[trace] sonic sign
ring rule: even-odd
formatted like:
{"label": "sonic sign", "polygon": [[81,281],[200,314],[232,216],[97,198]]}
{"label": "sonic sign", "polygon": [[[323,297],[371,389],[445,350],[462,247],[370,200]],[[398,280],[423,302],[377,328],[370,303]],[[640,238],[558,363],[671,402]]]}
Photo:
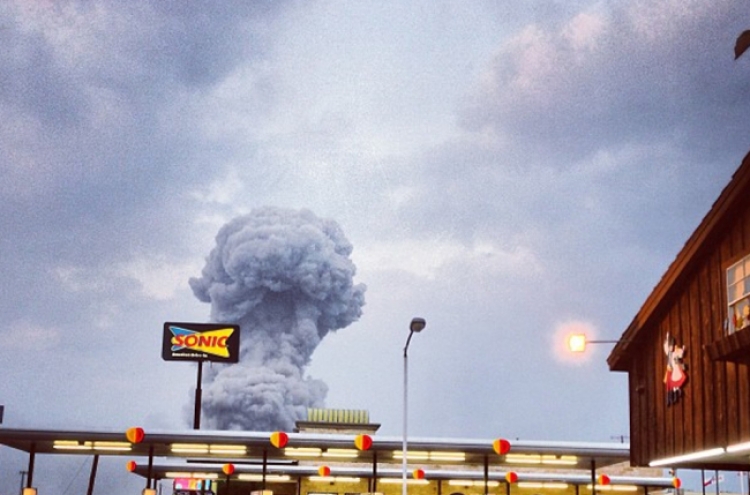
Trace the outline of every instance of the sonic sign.
{"label": "sonic sign", "polygon": [[237,363],[239,355],[239,337],[240,329],[239,325],[221,324],[210,324],[168,322],[164,323],[162,358],[169,361],[210,361],[230,363]]}

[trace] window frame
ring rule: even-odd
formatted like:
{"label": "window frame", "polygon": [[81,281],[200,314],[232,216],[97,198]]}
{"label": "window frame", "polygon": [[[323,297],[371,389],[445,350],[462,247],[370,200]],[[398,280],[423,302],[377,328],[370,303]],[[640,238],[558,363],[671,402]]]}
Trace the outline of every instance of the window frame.
{"label": "window frame", "polygon": [[727,319],[726,332],[729,336],[734,333],[745,329],[750,328],[750,253],[731,263],[725,270],[725,278],[724,278],[727,302]]}

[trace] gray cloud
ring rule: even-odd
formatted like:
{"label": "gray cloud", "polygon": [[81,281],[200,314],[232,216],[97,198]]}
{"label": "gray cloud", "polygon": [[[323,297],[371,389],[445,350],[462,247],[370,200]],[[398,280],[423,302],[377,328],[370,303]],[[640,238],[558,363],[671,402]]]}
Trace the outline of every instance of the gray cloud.
{"label": "gray cloud", "polygon": [[[197,214],[187,192],[226,168],[227,148],[214,145],[200,130],[200,99],[241,64],[252,64],[266,58],[273,42],[268,28],[291,2],[223,2],[219,5],[186,6],[173,2],[98,2],[30,3],[21,1],[2,3],[0,14],[0,117],[4,123],[0,128],[0,198],[5,214],[0,217],[0,248],[8,261],[2,269],[6,279],[25,280],[0,298],[0,312],[12,321],[33,315],[40,320],[59,320],[74,299],[53,275],[62,267],[84,267],[87,275],[107,273],[112,265],[140,256],[187,256],[191,246],[186,238],[195,228],[185,212]],[[112,277],[100,297],[105,299],[130,284]],[[56,315],[47,316],[37,308],[55,309]],[[84,303],[94,301],[90,291]],[[68,314],[72,325],[78,318]]]}
{"label": "gray cloud", "polygon": [[[0,40],[5,48],[0,57],[0,115],[5,123],[0,133],[0,145],[5,152],[0,159],[4,185],[0,198],[15,209],[14,214],[26,216],[53,229],[70,229],[87,220],[103,228],[164,201],[164,197],[204,177],[204,159],[196,158],[208,144],[195,124],[201,116],[194,102],[238,66],[266,58],[271,43],[266,31],[287,2],[223,2],[221,6],[185,7],[172,2],[140,2],[135,4],[116,2],[70,2],[25,8],[26,2],[5,4],[0,11]],[[16,227],[6,215],[0,226],[6,228]],[[215,152],[215,168],[221,171],[220,152]]]}
{"label": "gray cloud", "polygon": [[[20,0],[0,3],[0,207],[2,360],[7,378],[0,385],[8,426],[145,427],[176,429],[185,426],[180,410],[195,380],[188,367],[158,359],[163,321],[205,321],[208,306],[198,302],[185,280],[199,272],[214,233],[229,220],[265,204],[308,209],[338,222],[357,249],[349,254],[367,285],[367,313],[345,332],[328,332],[323,343],[309,313],[293,314],[303,324],[283,342],[257,334],[257,349],[301,347],[296,355],[261,351],[252,365],[213,368],[206,374],[227,373],[209,386],[210,407],[233,428],[251,422],[236,409],[251,409],[253,426],[264,429],[296,419],[307,404],[367,408],[386,434],[400,434],[401,412],[392,399],[401,382],[401,349],[410,317],[424,316],[429,325],[411,349],[410,429],[416,436],[520,436],[537,439],[602,440],[627,431],[626,383],[607,372],[603,347],[583,368],[565,369],[548,354],[548,335],[561,321],[582,320],[609,338],[624,327],[746,153],[750,59],[732,60],[734,37],[747,26],[745,6],[737,0],[681,2],[486,2],[403,2],[396,8],[380,2],[222,2],[198,6],[191,2],[32,2]],[[231,284],[216,292],[228,298],[212,319],[242,315],[246,286],[233,293]],[[64,492],[65,474],[39,469],[40,492]],[[25,465],[26,456],[5,450],[0,467],[9,480]],[[249,392],[225,401],[232,386]],[[601,414],[591,421],[591,396]],[[197,292],[214,302],[208,284]]]}
{"label": "gray cloud", "polygon": [[241,330],[240,364],[211,368],[202,406],[207,424],[219,429],[238,429],[268,431],[276,429],[291,430],[295,420],[304,418],[308,407],[321,407],[328,387],[324,383],[303,376],[314,350],[328,333],[347,326],[359,318],[364,301],[365,285],[354,285],[355,266],[349,258],[353,248],[335,221],[318,219],[312,212],[265,207],[233,220],[221,229],[200,278],[191,278],[190,283],[196,296],[202,301],[211,303],[211,319],[216,322],[240,324]]}
{"label": "gray cloud", "polygon": [[742,31],[745,3],[735,0],[677,6],[669,3],[636,2],[620,5],[600,5],[556,23],[531,24],[503,43],[487,71],[481,87],[464,113],[464,123],[471,129],[490,129],[521,148],[525,156],[538,159],[554,157],[559,167],[604,150],[617,150],[629,144],[652,146],[668,141],[693,152],[694,158],[711,159],[737,157],[737,142],[748,146],[742,130],[734,124],[750,105],[746,97],[747,71],[733,61],[734,38]]}

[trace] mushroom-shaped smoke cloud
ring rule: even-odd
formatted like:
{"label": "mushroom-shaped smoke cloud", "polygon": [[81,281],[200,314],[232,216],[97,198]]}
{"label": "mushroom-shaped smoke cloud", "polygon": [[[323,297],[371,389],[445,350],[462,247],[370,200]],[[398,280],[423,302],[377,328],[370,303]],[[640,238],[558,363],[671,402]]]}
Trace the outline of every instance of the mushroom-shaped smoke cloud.
{"label": "mushroom-shaped smoke cloud", "polygon": [[241,328],[241,350],[238,364],[213,366],[205,375],[202,406],[204,423],[209,428],[265,431],[290,430],[296,420],[304,418],[308,407],[322,407],[328,388],[322,381],[303,376],[315,347],[329,332],[345,327],[360,317],[364,303],[365,285],[352,283],[356,269],[350,258],[352,247],[335,221],[318,218],[308,210],[298,211],[266,207],[234,219],[220,229],[200,278],[190,278],[190,285],[197,298],[211,304],[211,321],[238,324]]}

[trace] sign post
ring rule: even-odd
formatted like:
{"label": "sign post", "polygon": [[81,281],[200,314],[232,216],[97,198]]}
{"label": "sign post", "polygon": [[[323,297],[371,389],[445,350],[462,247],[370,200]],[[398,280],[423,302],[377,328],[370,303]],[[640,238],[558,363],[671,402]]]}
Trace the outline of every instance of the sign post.
{"label": "sign post", "polygon": [[202,395],[202,381],[203,361],[209,361],[227,363],[237,363],[239,359],[239,348],[240,326],[230,324],[212,324],[165,322],[164,327],[162,351],[162,359],[169,361],[197,361],[198,367],[195,397],[194,422],[193,426],[196,430],[200,429],[200,419]]}
{"label": "sign post", "polygon": [[203,360],[199,360],[198,362],[197,381],[195,393],[194,413],[193,430],[200,430],[200,421],[202,401],[202,378]]}

